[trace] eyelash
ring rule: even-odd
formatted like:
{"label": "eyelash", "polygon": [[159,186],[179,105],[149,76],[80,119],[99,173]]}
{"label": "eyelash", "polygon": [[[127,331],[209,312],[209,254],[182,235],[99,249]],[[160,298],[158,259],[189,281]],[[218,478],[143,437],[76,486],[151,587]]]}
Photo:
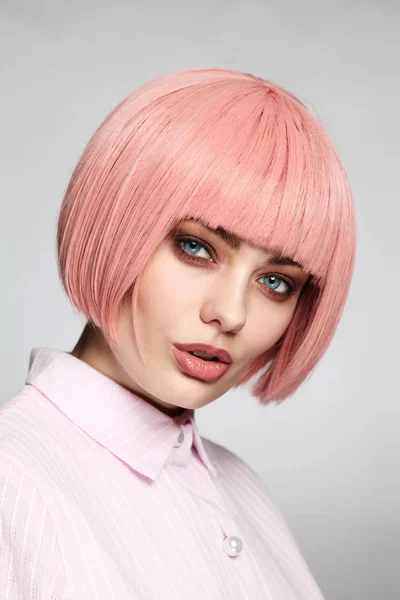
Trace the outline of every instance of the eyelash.
{"label": "eyelash", "polygon": [[[186,261],[190,263],[208,262],[207,259],[190,254],[182,248],[183,244],[190,241],[194,242],[206,250],[210,255],[214,253],[209,246],[201,241],[201,240],[194,237],[175,237],[174,242],[175,246],[180,256]],[[284,300],[293,295],[296,290],[296,286],[285,278],[284,278],[277,274],[272,273],[270,274],[266,274],[260,277],[275,277],[284,282],[289,288],[287,292],[277,292],[263,285],[269,293],[279,300]]]}

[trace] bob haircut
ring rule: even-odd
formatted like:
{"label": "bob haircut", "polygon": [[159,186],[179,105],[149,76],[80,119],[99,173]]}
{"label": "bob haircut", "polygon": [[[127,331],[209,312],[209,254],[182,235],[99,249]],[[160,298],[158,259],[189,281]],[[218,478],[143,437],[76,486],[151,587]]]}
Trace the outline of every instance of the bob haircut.
{"label": "bob haircut", "polygon": [[[324,130],[299,99],[281,87],[251,74],[216,68],[185,70],[165,75],[146,83],[128,96],[108,115],[88,142],[67,186],[58,221],[57,236],[58,267],[63,286],[73,306],[88,318],[88,324],[100,328],[111,347],[117,348],[117,322],[122,301],[131,301],[133,326],[136,321],[137,300],[142,273],[153,252],[175,225],[183,219],[200,219],[212,228],[223,227],[256,247],[287,256],[301,263],[309,274],[288,327],[276,344],[257,358],[234,387],[238,387],[260,372],[251,392],[263,404],[282,401],[294,392],[310,373],[329,345],[341,316],[349,289],[354,265],[356,238],[354,209],[349,183],[337,153]],[[140,353],[140,343],[134,327],[134,336]]]}

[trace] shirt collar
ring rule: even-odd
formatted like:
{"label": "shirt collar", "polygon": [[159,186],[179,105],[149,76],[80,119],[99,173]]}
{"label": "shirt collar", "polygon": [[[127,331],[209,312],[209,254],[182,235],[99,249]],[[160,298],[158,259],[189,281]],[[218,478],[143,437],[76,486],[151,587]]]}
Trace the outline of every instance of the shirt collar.
{"label": "shirt collar", "polygon": [[193,445],[200,459],[213,477],[218,474],[206,453],[203,443],[196,426],[194,409],[187,409],[177,417],[171,417],[84,362],[68,353],[57,349],[42,347],[31,348],[26,383],[37,389],[72,421],[94,439],[135,470],[153,480],[159,476],[166,462],[170,460],[179,435],[183,430],[186,447],[180,451],[178,465],[187,463]]}

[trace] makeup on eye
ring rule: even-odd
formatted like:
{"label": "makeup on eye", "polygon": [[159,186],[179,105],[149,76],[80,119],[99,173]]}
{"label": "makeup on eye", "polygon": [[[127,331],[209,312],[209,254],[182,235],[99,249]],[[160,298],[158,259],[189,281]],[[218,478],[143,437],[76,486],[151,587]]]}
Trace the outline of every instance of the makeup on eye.
{"label": "makeup on eye", "polygon": [[[175,248],[178,254],[185,262],[192,263],[199,265],[199,263],[208,268],[210,264],[214,262],[213,258],[216,258],[216,252],[210,245],[201,239],[194,236],[185,235],[175,235],[173,240]],[[278,300],[282,301],[287,299],[293,295],[301,285],[296,283],[290,278],[288,276],[284,276],[278,273],[273,272],[261,275],[259,279],[268,278],[283,283],[287,287],[286,291],[275,291],[280,287],[280,283],[274,290],[266,285],[262,285],[265,289],[267,295],[271,295]],[[190,242],[198,246],[205,250],[212,258],[206,258],[195,255],[184,249],[184,244],[189,243]]]}

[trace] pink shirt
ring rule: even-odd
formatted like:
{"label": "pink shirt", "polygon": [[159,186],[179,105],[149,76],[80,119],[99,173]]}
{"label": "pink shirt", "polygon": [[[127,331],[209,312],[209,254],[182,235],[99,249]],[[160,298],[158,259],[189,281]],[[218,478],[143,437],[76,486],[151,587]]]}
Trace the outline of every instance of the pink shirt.
{"label": "pink shirt", "polygon": [[158,600],[322,600],[322,596],[284,520],[255,471],[231,451],[199,435],[193,410],[187,410],[179,417],[170,417],[80,360],[63,351],[47,348],[32,348],[26,385],[0,408],[0,599]]}

